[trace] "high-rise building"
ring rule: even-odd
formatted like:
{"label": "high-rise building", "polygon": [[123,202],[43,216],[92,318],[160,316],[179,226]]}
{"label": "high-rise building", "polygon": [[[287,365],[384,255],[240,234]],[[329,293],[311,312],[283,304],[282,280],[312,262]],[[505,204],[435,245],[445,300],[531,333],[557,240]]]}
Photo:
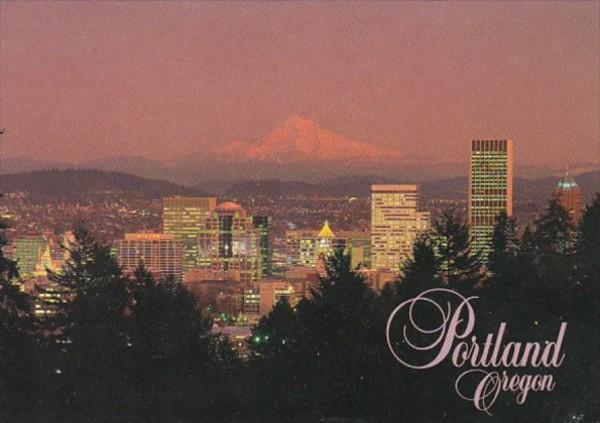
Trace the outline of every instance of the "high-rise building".
{"label": "high-rise building", "polygon": [[272,222],[270,216],[252,216],[252,220],[254,227],[258,230],[260,238],[259,244],[261,259],[262,273],[263,277],[272,275],[273,242],[272,235]]}
{"label": "high-rise building", "polygon": [[284,235],[284,237],[273,237],[273,252],[271,268],[271,275],[280,277],[283,276],[288,268],[288,259],[286,239]]}
{"label": "high-rise building", "polygon": [[413,243],[419,232],[429,228],[429,212],[419,211],[418,185],[372,185],[371,208],[371,265],[373,269],[399,271],[404,261],[412,255]]}
{"label": "high-rise building", "polygon": [[197,267],[198,249],[198,236],[210,211],[216,207],[216,197],[168,197],[163,199],[163,233],[175,235],[175,239],[183,243],[183,265],[185,270]]}
{"label": "high-rise building", "polygon": [[370,268],[371,264],[371,238],[369,232],[351,231],[342,231],[338,232],[338,236],[347,239],[347,247],[351,255],[351,266],[353,269],[361,267],[362,268]]}
{"label": "high-rise building", "polygon": [[170,234],[142,233],[137,233],[133,234],[125,234],[124,239],[115,242],[117,262],[123,267],[125,273],[133,273],[140,263],[143,263],[146,268],[152,273],[159,277],[166,276],[172,276],[177,280],[182,280],[183,272],[183,243],[176,240],[174,235]]}
{"label": "high-rise building", "polygon": [[324,267],[324,262],[331,253],[338,249],[346,249],[349,243],[346,237],[335,234],[326,220],[320,230],[290,230],[286,231],[286,248],[288,268],[303,267],[314,269],[318,268],[322,271]]}
{"label": "high-rise building", "polygon": [[245,210],[238,204],[231,202],[225,202],[216,206],[204,223],[198,237],[198,267],[218,271],[239,271],[241,283],[252,283],[258,281],[262,276],[262,269],[260,243],[260,229],[255,228],[252,217],[247,215]]}
{"label": "high-rise building", "polygon": [[566,172],[563,178],[559,180],[554,190],[553,194],[556,199],[567,212],[574,222],[578,222],[582,216],[583,212],[583,198],[581,189],[573,178]]}
{"label": "high-rise building", "polygon": [[498,216],[502,211],[511,217],[513,210],[513,144],[511,140],[472,140],[471,147],[469,186],[468,219],[472,246],[473,251],[481,254],[484,261],[490,251],[493,231]]}
{"label": "high-rise building", "polygon": [[42,264],[43,255],[48,243],[44,237],[40,235],[27,235],[15,239],[12,243],[13,251],[13,255],[12,259],[17,261],[17,267],[19,272],[19,276],[23,278],[28,278],[33,277]]}
{"label": "high-rise building", "polygon": [[50,237],[41,257],[34,275],[35,279],[30,280],[30,284],[27,290],[31,295],[33,300],[33,311],[36,317],[40,318],[44,318],[55,315],[59,310],[60,304],[67,300],[71,294],[70,290],[56,282],[49,279],[47,272],[48,269],[55,272],[60,270],[71,257],[70,251],[75,247],[75,235],[70,230],[63,235],[62,240]]}

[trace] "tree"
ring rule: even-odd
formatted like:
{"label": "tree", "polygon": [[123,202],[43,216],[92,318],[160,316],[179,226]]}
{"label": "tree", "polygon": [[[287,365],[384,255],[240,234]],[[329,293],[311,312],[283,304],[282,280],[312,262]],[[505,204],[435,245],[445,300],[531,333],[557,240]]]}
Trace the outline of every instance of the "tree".
{"label": "tree", "polygon": [[543,290],[546,294],[544,298],[530,296],[532,300],[542,304],[548,312],[567,319],[573,312],[573,304],[568,301],[572,298],[570,294],[573,287],[575,240],[575,227],[567,212],[554,197],[549,202],[543,214],[534,221],[534,228],[529,239],[524,239],[525,244],[530,263],[535,270],[534,277],[529,278],[531,291],[536,292]]}
{"label": "tree", "polygon": [[576,243],[578,272],[579,278],[578,280],[600,304],[600,218],[600,194],[597,194],[593,202],[586,208],[578,228]]}
{"label": "tree", "polygon": [[208,405],[211,399],[209,386],[211,367],[216,367],[212,344],[214,340],[210,333],[212,321],[201,313],[197,299],[179,282],[170,277],[157,280],[140,264],[134,275],[132,287],[132,304],[130,318],[132,322],[131,341],[132,367],[130,371],[133,375],[140,420],[151,422],[155,421],[159,422],[184,419],[193,414],[190,410],[198,410],[197,399],[202,396]]}
{"label": "tree", "polygon": [[[376,295],[366,284],[362,277],[351,268],[351,257],[342,250],[336,250],[326,261],[326,276],[320,279],[319,285],[311,289],[310,295],[298,304],[294,314],[285,303],[278,305],[267,318],[262,320],[255,333],[264,339],[269,335],[268,346],[252,346],[259,354],[259,365],[263,368],[269,368],[271,363],[285,363],[290,372],[277,376],[290,379],[296,389],[289,390],[286,397],[276,401],[294,409],[311,409],[327,415],[356,415],[385,412],[389,405],[380,380],[382,354],[389,358],[383,329],[377,326]],[[285,349],[275,344],[281,337],[286,340]],[[272,383],[261,378],[261,383]]]}
{"label": "tree", "polygon": [[574,306],[577,311],[575,316],[580,335],[577,341],[579,355],[574,373],[576,380],[574,385],[580,387],[584,400],[586,416],[592,421],[600,419],[600,364],[598,360],[600,353],[600,194],[597,194],[592,203],[586,207],[578,228],[576,243],[575,270],[576,277],[574,290],[575,298]]}
{"label": "tree", "polygon": [[535,230],[533,234],[533,239],[537,254],[541,260],[539,264],[543,265],[553,260],[557,255],[567,255],[572,253],[575,245],[575,226],[567,211],[561,205],[556,198],[552,198],[549,202],[545,212],[534,222]]}
{"label": "tree", "polygon": [[288,300],[283,298],[274,305],[272,310],[268,315],[261,318],[257,326],[252,332],[252,336],[251,341],[254,353],[266,358],[280,359],[287,356],[297,339],[298,333],[298,320],[295,312],[290,305]]}
{"label": "tree", "polygon": [[443,283],[450,288],[466,293],[472,292],[482,280],[484,272],[478,255],[472,252],[470,244],[470,238],[468,226],[451,211],[447,210],[442,214],[441,218],[434,223],[434,238],[436,241],[435,251],[439,261],[440,271],[440,275]]}
{"label": "tree", "polygon": [[261,318],[257,326],[252,332],[250,342],[252,353],[252,362],[258,372],[261,383],[261,392],[256,401],[265,404],[276,413],[286,413],[293,409],[295,404],[302,400],[302,395],[297,396],[293,394],[303,390],[303,385],[300,380],[297,366],[303,359],[302,355],[306,346],[302,344],[303,337],[296,312],[285,298],[275,304],[269,314]]}
{"label": "tree", "polygon": [[417,295],[425,290],[440,286],[440,263],[435,250],[434,241],[431,234],[425,233],[419,236],[414,242],[412,256],[405,261],[402,270],[402,275],[399,280],[396,289],[401,300]]}
{"label": "tree", "polygon": [[497,302],[497,306],[501,306],[501,302],[514,301],[519,294],[519,287],[522,282],[522,261],[519,254],[521,245],[519,238],[515,219],[507,216],[503,211],[497,218],[492,236],[491,251],[488,257],[487,268],[491,276],[486,287],[494,292],[488,293],[488,296],[493,296]]}
{"label": "tree", "polygon": [[48,409],[55,407],[60,412],[76,420],[123,421],[131,416],[131,394],[128,383],[131,349],[127,311],[130,304],[128,282],[108,247],[99,244],[87,230],[78,227],[74,232],[74,243],[68,247],[68,259],[60,272],[50,275],[50,279],[65,290],[56,316],[46,321],[46,330],[50,337],[55,363],[49,369],[56,374],[55,390],[47,405]]}
{"label": "tree", "polygon": [[0,412],[7,420],[35,406],[35,394],[39,390],[35,387],[37,366],[36,353],[37,349],[35,320],[33,315],[29,296],[23,292],[15,282],[18,276],[16,263],[4,256],[4,248],[7,244],[5,236],[6,225],[0,222]]}
{"label": "tree", "polygon": [[488,270],[499,279],[503,279],[507,271],[511,269],[519,249],[519,243],[516,223],[515,219],[507,216],[506,212],[503,211],[497,218],[495,226],[492,234],[491,251],[488,258]]}

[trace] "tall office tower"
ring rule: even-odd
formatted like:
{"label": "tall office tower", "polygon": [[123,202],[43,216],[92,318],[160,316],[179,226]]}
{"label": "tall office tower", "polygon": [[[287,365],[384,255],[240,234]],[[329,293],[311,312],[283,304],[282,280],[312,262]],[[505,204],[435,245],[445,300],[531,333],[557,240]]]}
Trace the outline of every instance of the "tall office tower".
{"label": "tall office tower", "polygon": [[176,240],[174,235],[170,234],[142,233],[136,233],[132,234],[125,234],[125,238],[115,242],[117,262],[123,267],[125,273],[132,274],[141,262],[148,270],[158,277],[168,276],[172,276],[177,280],[181,281],[183,274],[183,243]]}
{"label": "tall office tower", "polygon": [[29,278],[35,276],[36,270],[41,266],[43,254],[47,246],[47,241],[42,235],[27,235],[15,239],[12,243],[13,251],[13,260],[17,260],[17,267],[19,272],[19,276],[23,278]]}
{"label": "tall office tower", "polygon": [[343,237],[337,236],[331,229],[327,220],[320,230],[290,230],[286,231],[286,249],[288,268],[301,267],[316,268],[323,265],[323,261],[336,249],[346,249],[349,241]]}
{"label": "tall office tower", "polygon": [[216,207],[216,197],[168,197],[163,199],[163,233],[175,235],[175,239],[183,243],[183,262],[184,270],[190,269],[197,266],[198,248],[198,235],[203,226],[205,220],[208,216],[210,211]]}
{"label": "tall office tower", "polygon": [[239,272],[239,281],[248,284],[258,281],[262,276],[262,268],[260,246],[260,230],[255,228],[252,217],[247,215],[245,210],[238,204],[231,202],[226,202],[218,205],[210,214],[199,233],[198,244],[198,267],[218,271],[232,271]]}
{"label": "tall office tower", "polygon": [[270,276],[272,272],[273,245],[272,230],[272,221],[270,216],[252,216],[252,221],[255,228],[259,231],[260,239],[260,249],[262,273],[263,276]]}
{"label": "tall office tower", "polygon": [[419,212],[418,190],[417,185],[372,185],[371,208],[371,261],[373,269],[399,271],[404,261],[412,255],[413,243],[419,232],[429,228],[429,212]]}
{"label": "tall office tower", "polygon": [[337,234],[338,238],[346,239],[346,249],[351,255],[351,267],[354,269],[359,267],[364,268],[370,268],[371,264],[371,237],[369,232],[353,231],[338,231]]}
{"label": "tall office tower", "polygon": [[512,216],[513,208],[513,142],[509,140],[472,140],[471,145],[469,188],[468,217],[473,252],[481,254],[484,261],[490,251],[492,234],[498,215],[504,211],[508,216]]}
{"label": "tall office tower", "polygon": [[572,177],[566,172],[563,178],[558,182],[553,194],[556,199],[567,212],[574,222],[578,222],[582,216],[583,212],[583,198],[581,189]]}

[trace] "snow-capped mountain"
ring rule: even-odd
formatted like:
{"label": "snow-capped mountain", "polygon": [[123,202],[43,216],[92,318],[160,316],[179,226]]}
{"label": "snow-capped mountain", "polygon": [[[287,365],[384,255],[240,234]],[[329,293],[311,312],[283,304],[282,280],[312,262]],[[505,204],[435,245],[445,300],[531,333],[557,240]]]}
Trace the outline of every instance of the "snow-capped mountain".
{"label": "snow-capped mountain", "polygon": [[334,161],[347,162],[363,160],[376,161],[393,161],[401,158],[401,154],[395,150],[376,147],[363,143],[351,140],[321,127],[311,120],[295,115],[279,125],[268,134],[257,141],[248,143],[236,140],[221,147],[214,152],[215,156],[221,159],[233,161],[252,161],[286,163],[299,163],[313,161]]}

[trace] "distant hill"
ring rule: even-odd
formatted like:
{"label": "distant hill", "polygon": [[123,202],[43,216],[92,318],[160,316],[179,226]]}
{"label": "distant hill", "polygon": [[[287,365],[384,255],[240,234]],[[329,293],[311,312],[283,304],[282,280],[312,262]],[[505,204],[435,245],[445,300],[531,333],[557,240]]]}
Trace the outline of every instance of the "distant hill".
{"label": "distant hill", "polygon": [[[230,182],[222,181],[208,181],[200,187],[192,188],[161,180],[138,177],[126,173],[86,169],[56,169],[4,175],[0,175],[0,192],[28,192],[35,194],[66,197],[95,192],[136,193],[147,198],[158,198],[169,195],[203,195],[207,192],[218,192],[221,197],[238,198],[253,196],[283,197],[288,196],[351,196],[366,197],[370,195],[371,184],[418,183],[413,180],[366,175],[345,176],[324,180],[318,183],[272,179]],[[468,182],[466,177],[452,178],[419,183],[422,198],[427,199],[437,198],[444,199],[466,199]],[[535,203],[544,203],[550,196],[560,177],[547,177],[536,179],[515,178],[515,200],[529,200]],[[585,194],[586,201],[590,201],[594,194],[600,191],[600,170],[575,175],[575,179]]]}
{"label": "distant hill", "polygon": [[38,160],[21,157],[8,158],[10,159],[3,158],[0,162],[0,174],[4,175],[28,172],[57,169],[64,169],[77,167],[72,164],[65,162],[51,162],[43,160]]}
{"label": "distant hill", "polygon": [[63,197],[76,197],[82,194],[95,192],[136,193],[148,198],[158,198],[169,195],[203,195],[202,191],[160,180],[143,178],[119,172],[111,172],[89,169],[55,169],[4,175],[0,175],[0,192],[28,192],[33,194]]}
{"label": "distant hill", "polygon": [[[370,188],[372,184],[408,184],[415,183],[419,184],[422,197],[426,199],[436,198],[445,199],[466,199],[468,187],[468,177],[459,177],[418,183],[413,180],[407,180],[381,177],[374,175],[357,175],[330,179],[317,184],[295,181],[270,180],[247,182],[238,182],[223,190],[226,195],[237,197],[244,196],[270,195],[274,196],[297,195],[306,195],[353,196],[366,197],[370,195]],[[535,179],[515,178],[515,199],[522,200],[529,200],[535,203],[545,202],[550,196],[560,177],[546,177]],[[577,182],[583,190],[586,201],[590,201],[596,192],[600,192],[600,169],[575,176]]]}
{"label": "distant hill", "polygon": [[277,197],[281,197],[299,195],[307,196],[322,195],[330,195],[325,187],[305,182],[297,181],[262,180],[260,181],[247,181],[236,183],[226,189],[225,194],[229,197],[237,198],[246,196],[250,194],[258,196]]}

